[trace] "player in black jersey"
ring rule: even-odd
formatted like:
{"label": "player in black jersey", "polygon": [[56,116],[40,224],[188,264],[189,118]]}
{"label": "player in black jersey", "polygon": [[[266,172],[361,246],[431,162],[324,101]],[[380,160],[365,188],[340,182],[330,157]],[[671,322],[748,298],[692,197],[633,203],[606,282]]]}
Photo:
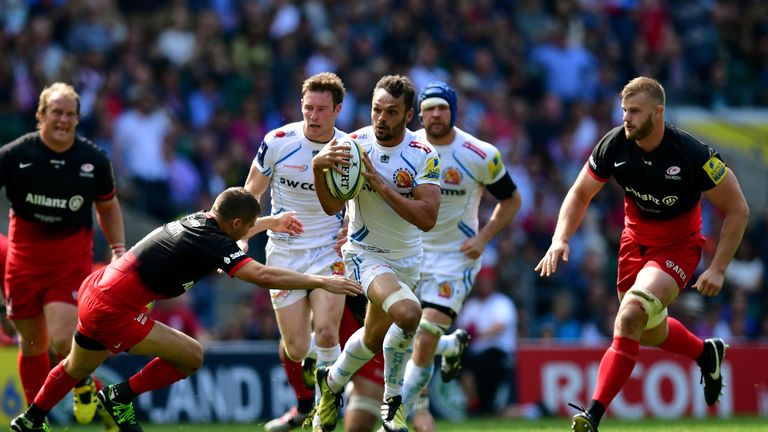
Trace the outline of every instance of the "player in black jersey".
{"label": "player in black jersey", "polygon": [[140,393],[165,387],[194,373],[202,364],[203,350],[200,344],[189,336],[148,317],[146,305],[151,301],[179,296],[187,291],[199,280],[217,268],[234,277],[265,287],[292,289],[321,288],[336,294],[355,295],[363,293],[361,287],[353,281],[337,276],[314,276],[262,265],[248,257],[235,242],[244,238],[255,225],[254,231],[269,229],[297,234],[298,222],[291,213],[257,219],[260,209],[257,199],[242,187],[226,189],[217,198],[211,211],[194,213],[155,229],[118,260],[88,276],[81,286],[78,313],[78,324],[71,353],[51,371],[32,405],[11,423],[11,431],[45,431],[44,419],[48,412],[82,378],[97,368],[110,353],[124,352],[155,357],[129,380],[101,389],[97,395],[101,404],[123,431],[142,431],[136,419],[132,401]]}
{"label": "player in black jersey", "polygon": [[[27,403],[31,403],[51,368],[48,351],[49,345],[62,357],[69,352],[77,318],[77,291],[84,278],[92,271],[93,249],[92,211],[95,205],[98,222],[116,257],[125,252],[123,220],[119,202],[115,194],[115,184],[110,161],[103,151],[90,142],[75,135],[79,119],[79,96],[72,86],[56,82],[41,92],[37,111],[38,131],[24,135],[0,148],[0,187],[4,187],[11,206],[9,230],[9,246],[4,290],[8,316],[18,332],[20,341],[19,372]],[[88,377],[75,388],[74,413],[79,423],[88,423],[93,419],[97,406],[95,399],[96,386]]]}
{"label": "player in black jersey", "polygon": [[718,402],[723,383],[721,367],[727,346],[722,339],[700,340],[677,320],[667,316],[667,308],[689,281],[699,263],[704,239],[701,233],[702,222],[700,202],[702,194],[725,215],[717,248],[709,266],[692,286],[705,296],[715,296],[720,292],[726,268],[740,243],[749,217],[748,206],[736,178],[714,150],[684,132],[664,122],[665,96],[663,87],[653,78],[639,77],[630,81],[621,92],[624,123],[604,136],[598,144],[567,195],[561,208],[551,246],[536,267],[541,276],[549,276],[556,271],[559,259],[568,260],[569,250],[568,242],[580,224],[590,202],[611,176],[625,191],[625,223],[619,252],[617,289],[621,303],[615,321],[613,342],[600,363],[595,391],[587,409],[572,405],[581,411],[573,417],[572,431],[596,431],[605,410],[629,378],[637,360],[640,345],[653,346],[685,356],[697,362],[701,369],[706,403],[711,406]]}

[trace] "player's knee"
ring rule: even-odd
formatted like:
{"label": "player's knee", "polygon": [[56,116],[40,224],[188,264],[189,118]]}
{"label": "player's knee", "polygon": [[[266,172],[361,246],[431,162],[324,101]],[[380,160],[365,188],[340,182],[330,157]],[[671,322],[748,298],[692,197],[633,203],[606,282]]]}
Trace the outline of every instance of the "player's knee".
{"label": "player's knee", "polygon": [[667,316],[667,310],[659,299],[654,294],[647,290],[640,288],[632,288],[625,294],[620,307],[616,322],[616,330],[623,334],[637,334],[644,330],[653,328],[659,325]]}
{"label": "player's knee", "polygon": [[308,341],[302,342],[298,340],[292,340],[284,339],[283,343],[284,349],[284,354],[287,359],[295,362],[299,362],[303,360],[307,355],[309,350],[309,346]]}
{"label": "player's knee", "polygon": [[338,328],[334,328],[330,325],[325,325],[320,327],[316,327],[314,330],[316,342],[318,346],[333,346],[338,344]]}
{"label": "player's knee", "polygon": [[418,327],[422,314],[421,306],[417,297],[409,287],[401,283],[399,289],[388,296],[384,301],[381,308],[386,312],[399,327],[407,331],[415,331]]}
{"label": "player's knee", "polygon": [[179,371],[188,376],[193,374],[202,366],[204,358],[204,351],[201,344],[194,339],[189,345],[186,351],[182,364],[179,365]]}

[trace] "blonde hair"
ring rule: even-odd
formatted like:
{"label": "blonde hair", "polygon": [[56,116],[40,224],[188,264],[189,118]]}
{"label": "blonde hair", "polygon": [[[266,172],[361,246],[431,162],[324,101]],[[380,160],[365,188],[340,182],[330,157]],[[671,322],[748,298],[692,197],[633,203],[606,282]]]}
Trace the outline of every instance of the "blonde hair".
{"label": "blonde hair", "polygon": [[39,101],[36,116],[39,117],[44,116],[49,104],[52,95],[57,94],[70,97],[74,99],[76,103],[77,116],[80,117],[80,98],[73,86],[62,82],[57,82],[44,88],[39,97]]}
{"label": "blonde hair", "polygon": [[302,97],[309,92],[322,92],[327,91],[331,93],[333,101],[334,108],[343,102],[346,91],[343,83],[340,77],[334,73],[330,72],[322,72],[308,78],[303,82],[302,89]]}
{"label": "blonde hair", "polygon": [[665,92],[663,87],[657,80],[647,77],[641,76],[633,79],[625,85],[621,92],[621,96],[622,100],[640,94],[645,94],[658,101],[660,105],[665,105]]}

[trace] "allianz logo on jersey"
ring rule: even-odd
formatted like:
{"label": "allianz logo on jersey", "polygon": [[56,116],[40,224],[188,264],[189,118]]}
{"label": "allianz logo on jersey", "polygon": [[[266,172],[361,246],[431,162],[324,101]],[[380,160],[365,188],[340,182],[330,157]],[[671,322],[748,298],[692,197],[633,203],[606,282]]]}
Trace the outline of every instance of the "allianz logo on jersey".
{"label": "allianz logo on jersey", "polygon": [[51,208],[67,209],[68,208],[72,211],[78,211],[82,206],[84,202],[84,198],[80,195],[75,195],[68,199],[53,198],[42,194],[38,194],[28,193],[25,198],[25,202],[34,205]]}
{"label": "allianz logo on jersey", "polygon": [[286,177],[280,177],[279,184],[285,185],[292,188],[297,189],[307,190],[314,191],[314,184],[307,182],[302,182],[285,178]]}
{"label": "allianz logo on jersey", "polygon": [[630,187],[626,187],[626,192],[630,193],[639,199],[643,201],[649,201],[654,204],[659,205],[662,203],[668,206],[674,205],[679,198],[676,196],[668,196],[660,199],[650,194],[645,193],[641,193]]}

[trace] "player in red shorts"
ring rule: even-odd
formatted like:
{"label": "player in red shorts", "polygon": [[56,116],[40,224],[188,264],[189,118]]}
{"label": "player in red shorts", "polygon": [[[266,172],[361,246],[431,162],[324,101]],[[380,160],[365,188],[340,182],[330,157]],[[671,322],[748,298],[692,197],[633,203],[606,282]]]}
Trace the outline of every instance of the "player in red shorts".
{"label": "player in red shorts", "polygon": [[112,353],[126,352],[154,357],[146,366],[126,381],[103,388],[97,394],[100,404],[110,414],[122,431],[142,431],[136,419],[132,400],[141,393],[168,386],[194,373],[202,364],[203,350],[199,342],[187,335],[148,317],[146,305],[155,300],[176,297],[185,293],[199,280],[218,268],[229,275],[258,285],[288,289],[321,288],[334,293],[351,295],[362,294],[359,284],[341,277],[307,275],[283,269],[261,265],[246,255],[238,246],[236,241],[266,228],[286,232],[300,233],[300,223],[289,213],[280,216],[257,219],[260,209],[258,200],[242,187],[227,189],[218,196],[210,212],[197,212],[158,228],[146,236],[121,258],[87,277],[81,286],[78,310],[78,324],[71,353],[50,372],[42,388],[28,409],[11,422],[11,431],[47,431],[44,419],[48,413],[82,377],[89,375]]}
{"label": "player in red shorts", "polygon": [[[0,345],[16,345],[15,337],[15,331],[11,323],[7,319],[7,314],[4,297],[3,289],[0,289]],[[0,234],[0,285],[2,287],[5,273],[5,265],[7,256],[8,242],[7,236],[3,234]]]}
{"label": "player in red shorts", "polygon": [[665,96],[663,87],[653,78],[639,77],[630,81],[621,92],[624,123],[606,134],[599,142],[567,195],[561,208],[551,246],[536,267],[541,276],[551,276],[556,270],[559,259],[568,260],[569,250],[568,242],[580,224],[591,200],[612,176],[625,191],[625,218],[618,259],[618,292],[621,303],[615,321],[612,346],[605,353],[599,367],[596,387],[587,409],[572,405],[581,411],[573,417],[572,431],[596,431],[605,410],[627,381],[636,363],[640,345],[653,346],[685,356],[697,362],[701,369],[706,403],[711,406],[718,402],[723,382],[720,369],[727,347],[722,339],[700,340],[677,320],[667,316],[667,308],[689,281],[699,262],[703,245],[701,208],[700,203],[702,194],[725,215],[717,248],[709,266],[692,286],[705,296],[716,296],[722,288],[725,270],[741,241],[749,216],[748,206],[736,178],[714,150],[683,131],[664,122]]}
{"label": "player in red shorts", "polygon": [[[9,232],[9,244],[4,285],[8,317],[13,323],[20,338],[19,372],[27,403],[31,403],[51,368],[48,352],[49,345],[62,357],[68,354],[76,324],[77,291],[84,278],[91,272],[93,257],[92,208],[96,208],[97,220],[116,258],[125,252],[123,219],[115,188],[111,163],[103,151],[90,142],[76,135],[80,107],[79,96],[72,86],[56,82],[41,91],[36,117],[39,130],[22,136],[0,148],[0,187],[4,186],[11,205]],[[75,389],[75,416],[79,423],[90,423],[96,411],[95,386],[88,376]]]}

